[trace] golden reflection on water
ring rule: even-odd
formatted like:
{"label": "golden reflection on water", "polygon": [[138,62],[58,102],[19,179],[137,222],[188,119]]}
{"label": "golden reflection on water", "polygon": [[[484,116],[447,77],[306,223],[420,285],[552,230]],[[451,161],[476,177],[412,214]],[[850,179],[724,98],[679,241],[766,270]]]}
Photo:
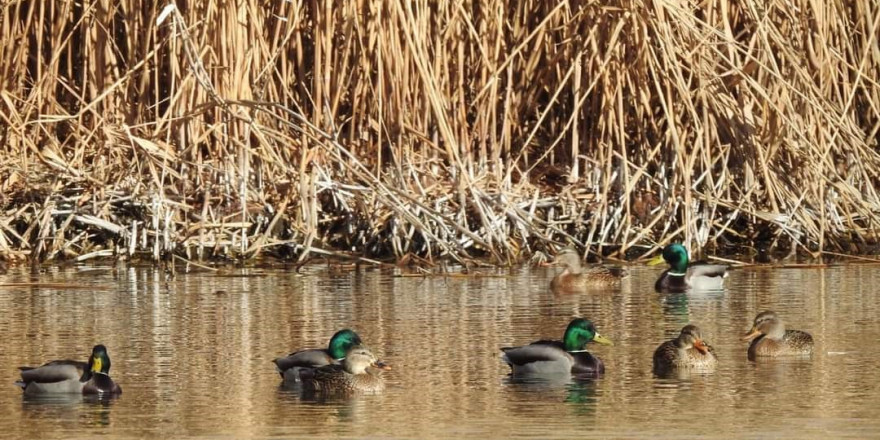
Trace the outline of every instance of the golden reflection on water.
{"label": "golden reflection on water", "polygon": [[[0,357],[9,385],[0,398],[0,433],[15,438],[125,437],[280,438],[299,437],[511,437],[790,436],[873,436],[880,428],[877,297],[880,267],[844,266],[825,269],[740,269],[732,272],[728,291],[696,294],[657,294],[652,289],[657,270],[633,266],[631,279],[620,291],[556,295],[547,288],[553,272],[545,269],[500,270],[472,278],[395,278],[391,272],[368,268],[342,270],[321,265],[295,271],[250,269],[182,274],[168,281],[160,270],[122,266],[50,269],[36,277],[14,267],[0,282],[70,283],[71,288],[1,288]],[[384,394],[326,401],[303,400],[295,391],[283,390],[270,360],[298,348],[325,346],[330,335],[343,326],[355,329],[374,352],[394,367],[384,374],[390,387]],[[573,315],[588,317],[615,345],[590,347],[605,362],[607,374],[597,381],[514,381],[501,361],[498,347],[525,344],[539,338],[558,338]],[[95,401],[78,397],[25,400],[13,385],[18,367],[63,358],[85,359],[95,343],[106,344],[112,360],[112,374],[125,390],[119,399]],[[774,308],[789,326],[811,332],[816,340],[816,354],[811,361],[749,363],[741,337],[758,311]],[[720,358],[717,371],[657,379],[651,372],[652,351],[690,322],[698,324]]]}

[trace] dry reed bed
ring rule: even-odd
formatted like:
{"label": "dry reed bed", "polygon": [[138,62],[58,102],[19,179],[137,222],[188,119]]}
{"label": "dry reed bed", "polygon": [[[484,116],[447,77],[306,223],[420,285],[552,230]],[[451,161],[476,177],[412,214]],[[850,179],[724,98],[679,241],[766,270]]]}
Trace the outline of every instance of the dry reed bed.
{"label": "dry reed bed", "polygon": [[12,1],[0,6],[0,149],[0,255],[44,259],[123,255],[253,258],[268,253],[302,260],[317,253],[347,252],[362,258],[445,258],[510,263],[569,243],[630,257],[654,245],[678,239],[695,248],[719,245],[795,245],[813,251],[865,251],[877,241],[880,108],[880,5],[872,0],[842,2],[684,1],[368,1],[295,0],[191,2],[183,10],[131,1]]}

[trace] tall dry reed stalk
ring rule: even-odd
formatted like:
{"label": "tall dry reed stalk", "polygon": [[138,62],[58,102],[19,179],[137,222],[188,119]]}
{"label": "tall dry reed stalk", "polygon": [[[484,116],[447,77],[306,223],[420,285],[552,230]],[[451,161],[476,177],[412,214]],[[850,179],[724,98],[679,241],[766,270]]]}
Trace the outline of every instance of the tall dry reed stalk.
{"label": "tall dry reed stalk", "polygon": [[151,4],[124,0],[40,1],[6,1],[0,8],[0,254],[44,259],[136,254],[191,257],[254,257],[269,253],[302,260],[316,253],[346,252],[364,258],[483,259],[504,264],[566,244],[585,246],[597,253],[632,256],[673,239],[690,245],[789,246],[815,251],[866,251],[877,242],[880,120],[880,4],[873,0],[843,2],[683,0],[542,1],[246,0]]}

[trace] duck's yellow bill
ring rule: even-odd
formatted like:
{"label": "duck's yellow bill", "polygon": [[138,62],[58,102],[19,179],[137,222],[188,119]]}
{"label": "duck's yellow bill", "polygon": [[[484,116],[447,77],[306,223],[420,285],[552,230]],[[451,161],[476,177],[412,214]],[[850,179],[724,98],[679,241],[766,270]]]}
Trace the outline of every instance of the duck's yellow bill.
{"label": "duck's yellow bill", "polygon": [[756,338],[762,334],[758,329],[753,327],[751,331],[743,337],[744,342],[745,341],[750,341]]}
{"label": "duck's yellow bill", "polygon": [[664,260],[662,254],[653,258],[647,262],[647,265],[654,266],[654,265],[658,265],[664,263]]}
{"label": "duck's yellow bill", "polygon": [[102,359],[98,357],[94,356],[93,358],[91,370],[93,372],[101,372],[102,370]]}
{"label": "duck's yellow bill", "polygon": [[612,341],[601,335],[597,333],[593,338],[593,342],[595,342],[604,345],[613,345]]}

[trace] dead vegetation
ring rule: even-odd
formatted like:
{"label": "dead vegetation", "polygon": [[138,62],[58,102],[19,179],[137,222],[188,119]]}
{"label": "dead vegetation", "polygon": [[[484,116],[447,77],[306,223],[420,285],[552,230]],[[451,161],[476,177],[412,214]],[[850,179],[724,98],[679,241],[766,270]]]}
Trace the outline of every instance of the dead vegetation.
{"label": "dead vegetation", "polygon": [[339,251],[366,259],[480,260],[506,264],[571,243],[599,254],[632,257],[659,243],[682,240],[691,246],[795,247],[812,251],[871,252],[877,240],[880,109],[880,5],[871,0],[841,2],[685,1],[402,1],[356,0],[189,2],[185,9],[127,1],[11,1],[0,6],[0,255],[44,260],[136,255],[154,258],[253,258],[269,254],[298,260]]}

